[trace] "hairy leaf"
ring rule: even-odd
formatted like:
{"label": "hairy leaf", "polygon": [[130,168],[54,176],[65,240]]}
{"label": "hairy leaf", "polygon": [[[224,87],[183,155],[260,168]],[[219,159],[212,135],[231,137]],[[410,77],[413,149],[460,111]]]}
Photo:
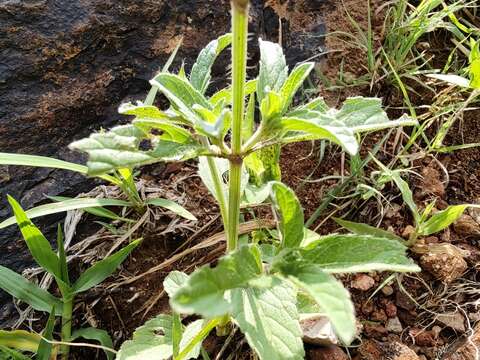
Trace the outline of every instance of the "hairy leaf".
{"label": "hairy leaf", "polygon": [[231,304],[225,300],[225,291],[244,286],[252,279],[260,275],[262,271],[261,257],[259,249],[255,246],[244,246],[238,250],[227,255],[220,259],[218,265],[214,268],[205,265],[195,271],[189,278],[185,285],[178,289],[170,300],[172,308],[177,312],[191,314],[196,313],[208,318],[224,315],[231,310]]}
{"label": "hairy leaf", "polygon": [[311,119],[287,117],[282,118],[283,130],[291,131],[303,133],[305,135],[300,135],[284,138],[288,142],[297,141],[326,139],[342,146],[349,154],[354,155],[358,152],[359,145],[352,130],[347,127],[342,123],[337,121],[331,121],[323,115],[319,115],[320,117],[315,119]]}
{"label": "hairy leaf", "polygon": [[62,313],[63,304],[60,299],[57,298],[8,268],[0,266],[0,288],[7,292],[15,298],[20,300],[26,303],[36,310],[49,313],[51,310],[53,304],[54,306],[56,315],[60,316]]}
{"label": "hairy leaf", "polygon": [[232,34],[226,34],[210,42],[199,54],[190,74],[190,81],[193,87],[202,93],[205,93],[211,77],[211,69],[217,57],[232,41]]}
{"label": "hairy leaf", "polygon": [[292,281],[313,297],[321,309],[321,313],[328,317],[334,328],[339,338],[347,345],[351,343],[356,333],[356,324],[353,304],[350,298],[350,295],[341,283],[332,276],[324,272],[318,265],[306,265],[294,266],[290,267],[287,274]]}
{"label": "hairy leaf", "polygon": [[279,217],[279,226],[282,248],[297,248],[301,243],[304,236],[304,218],[303,209],[298,199],[293,191],[281,182],[271,182],[270,196],[272,200]]}
{"label": "hairy leaf", "polygon": [[148,321],[142,326],[136,329],[133,335],[133,339],[123,343],[116,357],[117,360],[167,360],[173,355],[172,342],[172,317],[169,315],[164,315],[162,314],[153,319]]}
{"label": "hairy leaf", "polygon": [[233,319],[245,336],[250,345],[262,360],[299,360],[304,359],[304,352],[302,338],[302,331],[299,324],[296,303],[296,289],[286,281],[275,278],[270,288],[257,288],[237,289],[232,291],[231,298],[233,308],[232,315]]}
{"label": "hairy leaf", "polygon": [[312,62],[308,62],[303,64],[299,65],[294,68],[282,87],[280,92],[283,102],[282,115],[286,112],[291,104],[296,93],[305,80],[313,69],[315,64]]}
{"label": "hairy leaf", "polygon": [[188,279],[188,275],[182,272],[178,271],[171,271],[167,276],[164,281],[163,283],[164,289],[167,293],[170,298],[173,297],[174,293],[186,283]]}
{"label": "hairy leaf", "polygon": [[410,259],[406,257],[406,247],[396,240],[367,235],[349,234],[331,234],[333,235],[324,236],[319,240],[310,244],[301,251],[302,260],[320,266],[325,272],[332,273],[383,271],[410,272],[420,271],[419,267]]}
{"label": "hairy leaf", "polygon": [[186,119],[192,123],[195,123],[195,121],[198,117],[193,110],[193,106],[197,104],[207,109],[211,109],[211,105],[202,94],[196,89],[186,80],[174,74],[161,73],[154,78],[154,79],[150,81],[151,85],[158,87],[160,91],[167,97],[170,102]]}
{"label": "hairy leaf", "polygon": [[267,92],[271,90],[276,92],[280,90],[287,78],[288,73],[288,69],[283,51],[280,45],[259,39],[260,51],[260,66],[257,87],[258,102],[261,104],[262,101],[265,97]]}
{"label": "hairy leaf", "polygon": [[[87,164],[90,176],[108,172],[114,169],[129,167],[134,167],[163,161],[167,162],[172,161],[180,161],[189,159],[196,156],[202,152],[202,148],[199,144],[192,142],[183,144],[175,142],[156,139],[147,140],[146,134],[143,131],[132,125],[116,126],[108,132],[102,132],[93,134],[88,138],[83,139],[70,144],[70,148],[86,152],[90,156]],[[149,141],[149,149],[141,150],[141,144],[142,140]]]}
{"label": "hairy leaf", "polygon": [[102,260],[100,260],[82,274],[80,276],[73,286],[73,290],[76,294],[87,290],[97,285],[110,276],[134,249],[140,244],[141,240],[136,240],[131,243],[119,251]]}

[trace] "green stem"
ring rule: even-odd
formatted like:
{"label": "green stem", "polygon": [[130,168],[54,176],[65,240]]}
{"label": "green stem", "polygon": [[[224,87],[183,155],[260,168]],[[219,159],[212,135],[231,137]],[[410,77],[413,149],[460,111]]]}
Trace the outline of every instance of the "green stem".
{"label": "green stem", "polygon": [[190,342],[184,349],[176,358],[175,356],[175,360],[183,360],[192,350],[198,343],[202,342],[215,327],[221,322],[220,318],[216,318],[209,321],[206,325]]}
{"label": "green stem", "polygon": [[232,83],[233,99],[232,110],[233,114],[232,125],[232,156],[230,160],[229,185],[229,194],[227,244],[227,251],[234,251],[237,247],[240,210],[240,205],[241,175],[243,160],[241,156],[242,138],[242,125],[244,117],[245,105],[245,92],[244,88],[246,79],[247,47],[248,21],[248,0],[232,0],[232,32],[233,36],[232,47]]}
{"label": "green stem", "polygon": [[[62,317],[61,340],[65,343],[71,341],[72,320],[73,302],[73,298],[69,299],[64,299]],[[61,360],[68,360],[69,356],[69,349],[70,351],[69,345],[61,345]]]}

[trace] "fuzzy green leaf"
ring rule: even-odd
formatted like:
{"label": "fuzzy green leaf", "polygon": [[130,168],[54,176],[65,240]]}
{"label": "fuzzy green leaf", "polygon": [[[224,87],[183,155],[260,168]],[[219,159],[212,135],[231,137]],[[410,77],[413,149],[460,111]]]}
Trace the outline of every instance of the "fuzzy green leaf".
{"label": "fuzzy green leaf", "polygon": [[421,269],[410,259],[406,257],[406,252],[407,248],[398,241],[369,235],[345,234],[333,234],[322,237],[317,241],[312,243],[300,251],[301,255],[303,261],[320,266],[325,272],[332,273],[365,272],[378,271],[415,272]]}
{"label": "fuzzy green leaf", "polygon": [[180,205],[170,200],[166,199],[158,198],[153,198],[155,199],[151,199],[147,200],[147,204],[162,207],[169,210],[186,219],[196,221],[197,219],[193,214]]}
{"label": "fuzzy green leaf", "polygon": [[198,117],[193,110],[193,105],[199,105],[210,110],[212,108],[210,104],[203,95],[186,80],[174,74],[161,73],[154,78],[154,79],[150,81],[151,85],[158,87],[160,91],[167,97],[170,102],[186,119],[192,123],[195,123]]}
{"label": "fuzzy green leaf", "polygon": [[303,209],[298,199],[293,191],[281,182],[271,182],[270,196],[277,212],[279,216],[279,226],[282,248],[297,248],[301,243],[304,236],[304,218]]}
{"label": "fuzzy green leaf", "polygon": [[282,87],[280,92],[283,102],[282,114],[286,112],[291,104],[296,93],[315,66],[313,62],[308,62],[303,64],[299,65],[294,68]]}
{"label": "fuzzy green leaf", "polygon": [[249,344],[258,355],[261,360],[299,360],[304,359],[304,352],[302,338],[302,331],[299,324],[296,303],[296,291],[292,284],[274,277],[271,288],[257,288],[237,289],[232,292],[231,301],[233,305],[232,318],[244,334]]}
{"label": "fuzzy green leaf", "polygon": [[210,42],[199,54],[190,74],[190,82],[192,86],[203,94],[207,89],[211,76],[211,69],[217,57],[226,47],[230,45],[232,38],[232,34],[226,34]]}
{"label": "fuzzy green leaf", "polygon": [[163,283],[164,289],[167,293],[170,298],[174,295],[176,291],[182,287],[186,283],[188,279],[188,275],[182,272],[178,271],[171,271],[167,276],[164,281]]}
{"label": "fuzzy green leaf", "polygon": [[354,155],[358,152],[359,146],[354,134],[352,130],[347,127],[341,122],[332,120],[320,114],[318,118],[314,119],[287,117],[282,118],[282,123],[283,129],[301,133],[299,135],[283,138],[286,142],[310,140],[316,140],[325,139],[342,146],[349,154]]}
{"label": "fuzzy green leaf", "polygon": [[262,270],[261,257],[259,249],[255,246],[244,246],[238,250],[227,255],[220,259],[218,265],[214,268],[205,265],[195,271],[189,278],[185,285],[178,289],[170,300],[170,304],[174,310],[180,313],[192,314],[196,313],[208,318],[224,315],[231,310],[231,305],[225,298],[225,291],[245,286],[249,281],[261,274]]}
{"label": "fuzzy green leaf", "polygon": [[24,355],[20,352],[6,347],[1,345],[0,346],[0,359],[5,360],[31,360],[31,358]]}
{"label": "fuzzy green leaf", "polygon": [[92,134],[89,138],[82,139],[70,144],[70,148],[86,152],[90,156],[87,164],[90,175],[96,175],[108,172],[114,169],[125,168],[130,168],[158,162],[181,161],[189,159],[196,156],[202,152],[202,147],[198,143],[190,142],[185,144],[154,138],[150,140],[150,149],[143,151],[140,147],[142,140],[147,140],[147,135],[140,129],[132,125],[116,126],[109,131]]}
{"label": "fuzzy green leaf", "polygon": [[164,315],[162,314],[153,319],[148,321],[142,326],[136,329],[131,340],[124,342],[116,356],[116,360],[167,360],[173,355],[172,340],[172,317],[169,315]]}
{"label": "fuzzy green leaf", "polygon": [[8,268],[0,266],[0,288],[14,297],[26,303],[36,310],[49,313],[51,310],[53,304],[54,306],[56,315],[60,316],[62,312],[63,303],[57,298]]}
{"label": "fuzzy green leaf", "polygon": [[87,290],[97,285],[110,276],[135,248],[140,244],[140,240],[136,240],[131,243],[119,251],[102,260],[100,260],[82,274],[80,276],[73,286],[73,290],[76,294]]}
{"label": "fuzzy green leaf", "polygon": [[269,90],[277,92],[281,89],[288,75],[288,69],[283,51],[280,45],[259,39],[260,53],[260,66],[257,87],[258,102],[261,104]]}
{"label": "fuzzy green leaf", "polygon": [[318,265],[306,265],[294,266],[290,267],[287,274],[292,281],[313,297],[321,309],[321,313],[328,317],[334,328],[339,338],[347,345],[351,343],[356,333],[356,324],[353,304],[350,298],[350,294],[339,281],[332,276],[324,272]]}

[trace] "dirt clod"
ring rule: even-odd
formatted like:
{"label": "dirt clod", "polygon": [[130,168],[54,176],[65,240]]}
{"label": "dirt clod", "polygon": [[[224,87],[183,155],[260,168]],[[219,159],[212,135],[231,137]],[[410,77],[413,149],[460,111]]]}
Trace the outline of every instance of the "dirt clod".
{"label": "dirt clod", "polygon": [[308,359],[315,360],[348,360],[349,358],[341,348],[337,346],[332,346],[328,347],[320,347],[308,350]]}
{"label": "dirt clod", "polygon": [[362,291],[366,291],[372,288],[375,284],[375,280],[371,277],[365,274],[357,274],[351,283],[351,287]]}
{"label": "dirt clod", "polygon": [[460,277],[468,268],[467,262],[463,258],[462,252],[456,247],[450,244],[442,244],[441,251],[431,251],[421,256],[420,261],[422,268],[428,271],[437,279],[445,283],[450,283]]}
{"label": "dirt clod", "polygon": [[405,345],[398,342],[384,343],[373,340],[368,340],[363,342],[359,349],[359,352],[362,356],[362,360],[377,360],[381,359],[390,360],[419,360],[419,357],[415,353],[415,352]]}
{"label": "dirt clod", "polygon": [[454,229],[457,234],[457,235],[469,237],[472,236],[476,236],[480,235],[480,226],[471,215],[463,214],[457,221],[454,225]]}
{"label": "dirt clod", "polygon": [[403,327],[398,317],[396,317],[388,319],[386,326],[386,329],[391,332],[396,333],[400,333],[403,331]]}

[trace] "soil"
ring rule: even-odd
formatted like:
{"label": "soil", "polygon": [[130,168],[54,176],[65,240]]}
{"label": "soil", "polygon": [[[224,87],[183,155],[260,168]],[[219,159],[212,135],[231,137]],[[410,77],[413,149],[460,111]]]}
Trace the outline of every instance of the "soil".
{"label": "soil", "polygon": [[[378,273],[345,276],[341,279],[351,292],[355,306],[360,330],[358,343],[348,349],[306,346],[307,359],[348,359],[347,353],[354,359],[429,359],[454,358],[458,342],[480,318],[477,307],[480,254],[480,212],[470,211],[458,223],[442,233],[420,240],[419,245],[411,255],[424,269],[419,275],[402,275],[376,291],[388,279],[390,274]],[[159,270],[145,275],[135,281],[127,280],[146,272],[190,246],[198,244],[221,231],[221,224],[215,203],[196,176],[194,163],[185,165],[155,165],[142,170],[141,178],[147,188],[158,189],[159,195],[179,201],[200,220],[194,224],[182,222],[166,213],[158,212],[150,216],[144,230],[136,235],[145,237],[143,243],[124,264],[116,276],[78,299],[78,314],[75,319],[76,325],[94,325],[107,330],[113,336],[116,346],[130,337],[134,329],[156,314],[168,311],[168,299],[162,292],[162,282],[168,272],[176,269],[189,272],[199,265],[213,262],[225,251],[221,243],[198,250]],[[394,231],[400,236],[406,236],[412,220],[395,187],[387,186],[381,192],[391,205],[384,207],[375,200],[352,200],[345,196],[358,190],[356,179],[344,183],[341,194],[335,191],[350,174],[348,161],[337,148],[309,142],[289,145],[282,149],[281,164],[283,181],[294,188],[304,207],[306,220],[315,213],[321,203],[324,207],[311,226],[322,234],[340,230],[332,220],[331,216],[346,216],[353,221],[362,221]],[[313,40],[315,32],[332,31],[356,32],[347,16],[346,10],[364,30],[367,26],[367,10],[363,3],[353,0],[338,2],[306,1],[272,1],[253,3],[252,24],[270,39],[279,38],[278,26],[282,23],[282,38],[291,64],[297,60],[299,49],[316,47],[315,54],[323,47],[323,43],[310,44],[308,38],[294,45],[294,41],[309,23],[309,33]],[[439,211],[449,204],[480,203],[480,149],[472,148],[442,155],[428,156],[415,160],[413,170],[423,176],[409,175],[408,181],[412,187],[417,205],[421,208],[434,199]],[[326,40],[327,55],[319,63],[318,69],[331,84],[337,80],[340,69],[353,79],[364,74],[366,69],[358,48],[330,35]],[[317,86],[330,105],[335,106],[350,95],[381,96],[386,106],[397,106],[399,97],[396,89],[383,83],[376,83],[372,90],[367,84],[332,90],[323,81]],[[480,143],[480,110],[471,110],[451,130],[444,144]],[[240,335],[236,333],[225,354],[236,354],[235,359],[249,359],[253,356]],[[384,16],[381,0],[372,2],[376,47],[381,42]],[[393,132],[376,156],[384,162],[394,159],[396,140]],[[206,349],[211,354],[217,354],[223,346],[223,339],[211,336],[206,341]],[[447,246],[458,250],[443,251],[438,258],[421,252],[427,246]],[[75,349],[74,354],[76,359],[103,358],[102,353]],[[368,136],[364,143],[363,158],[385,133]],[[414,99],[414,105],[427,105],[432,97],[426,92]],[[105,242],[94,247],[100,254],[107,251],[111,244]],[[375,167],[369,164],[361,180],[368,179]],[[85,264],[75,261],[72,266],[78,271]],[[453,266],[443,277],[440,270],[447,266]],[[195,40],[189,38],[191,50],[195,47]],[[138,93],[146,92],[140,85]],[[395,115],[397,110],[389,110],[390,114]],[[252,52],[252,62],[256,60]]]}

